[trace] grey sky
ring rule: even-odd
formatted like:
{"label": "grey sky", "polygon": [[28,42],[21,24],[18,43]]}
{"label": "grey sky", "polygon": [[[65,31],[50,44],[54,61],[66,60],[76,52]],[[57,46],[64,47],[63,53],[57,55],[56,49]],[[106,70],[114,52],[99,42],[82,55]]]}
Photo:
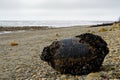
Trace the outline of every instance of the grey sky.
{"label": "grey sky", "polygon": [[0,0],[0,20],[117,20],[117,19],[120,15],[120,0]]}

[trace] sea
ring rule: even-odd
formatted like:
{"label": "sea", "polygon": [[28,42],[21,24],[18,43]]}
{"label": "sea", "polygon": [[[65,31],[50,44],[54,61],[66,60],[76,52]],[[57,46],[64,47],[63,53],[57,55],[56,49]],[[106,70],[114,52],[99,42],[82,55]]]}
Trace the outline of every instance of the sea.
{"label": "sea", "polygon": [[[39,27],[37,26],[43,27],[41,26],[45,27],[43,26],[52,27],[58,28],[61,27],[66,27],[77,26],[94,25],[106,23],[110,23],[114,21],[88,21],[74,20],[41,20],[37,21],[33,20],[35,21],[31,20],[26,21],[18,20],[0,20],[0,27],[21,27],[28,26],[28,27],[32,26],[36,26]],[[0,32],[0,34],[6,34],[11,33],[11,31],[7,32],[9,31],[6,32],[5,30],[4,32]]]}
{"label": "sea", "polygon": [[16,27],[20,26],[18,27],[29,26],[27,27],[32,26],[41,26],[56,27],[68,27],[72,26],[87,25],[94,25],[99,24],[113,22],[111,21],[87,21],[73,20],[47,20],[35,21],[29,20],[31,21],[15,21],[11,20],[13,21],[7,20],[1,20],[0,23],[0,28],[1,26],[4,27]]}

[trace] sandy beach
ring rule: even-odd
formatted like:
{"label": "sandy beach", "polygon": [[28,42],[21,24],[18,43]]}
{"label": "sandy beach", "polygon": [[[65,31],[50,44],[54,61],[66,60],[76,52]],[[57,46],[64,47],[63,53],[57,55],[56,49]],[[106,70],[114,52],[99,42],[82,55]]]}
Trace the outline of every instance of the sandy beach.
{"label": "sandy beach", "polygon": [[[0,80],[88,80],[95,79],[99,80],[108,79],[120,79],[120,24],[114,24],[111,26],[91,27],[73,27],[63,28],[49,29],[29,30],[22,32],[6,34],[1,34],[0,37]],[[101,68],[101,71],[95,73],[91,73],[87,75],[83,75],[81,76],[77,75],[75,76],[68,74],[61,74],[50,67],[47,63],[42,61],[39,56],[41,53],[44,47],[52,43],[52,41],[57,40],[55,39],[60,40],[66,38],[70,38],[80,34],[82,34],[83,33],[91,33],[96,34],[102,37],[107,43],[110,50],[109,54],[108,54],[104,60],[103,65]]]}

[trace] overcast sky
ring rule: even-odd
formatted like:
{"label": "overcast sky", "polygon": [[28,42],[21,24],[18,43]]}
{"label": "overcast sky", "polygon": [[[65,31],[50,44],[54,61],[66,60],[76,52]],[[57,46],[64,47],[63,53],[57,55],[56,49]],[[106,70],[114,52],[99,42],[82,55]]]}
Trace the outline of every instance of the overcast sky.
{"label": "overcast sky", "polygon": [[120,15],[120,0],[0,0],[0,20],[110,20],[117,20]]}

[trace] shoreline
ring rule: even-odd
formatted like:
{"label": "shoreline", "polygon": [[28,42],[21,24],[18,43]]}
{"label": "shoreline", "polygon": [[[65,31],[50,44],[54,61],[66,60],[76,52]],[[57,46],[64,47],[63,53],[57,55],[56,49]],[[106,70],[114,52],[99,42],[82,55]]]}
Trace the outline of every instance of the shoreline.
{"label": "shoreline", "polygon": [[44,26],[19,26],[21,27],[15,26],[17,27],[0,27],[0,31],[12,31],[25,30],[39,30],[48,29],[50,27]]}
{"label": "shoreline", "polygon": [[66,28],[70,27],[68,28],[73,27],[84,27],[82,26],[87,27],[97,27],[110,26],[117,23],[120,23],[119,21],[117,22],[108,23],[104,23],[93,25],[80,25],[70,26],[62,27],[48,26],[7,26],[3,27],[5,26],[0,26],[0,31],[13,31],[26,30],[42,30],[49,29],[62,28]]}

